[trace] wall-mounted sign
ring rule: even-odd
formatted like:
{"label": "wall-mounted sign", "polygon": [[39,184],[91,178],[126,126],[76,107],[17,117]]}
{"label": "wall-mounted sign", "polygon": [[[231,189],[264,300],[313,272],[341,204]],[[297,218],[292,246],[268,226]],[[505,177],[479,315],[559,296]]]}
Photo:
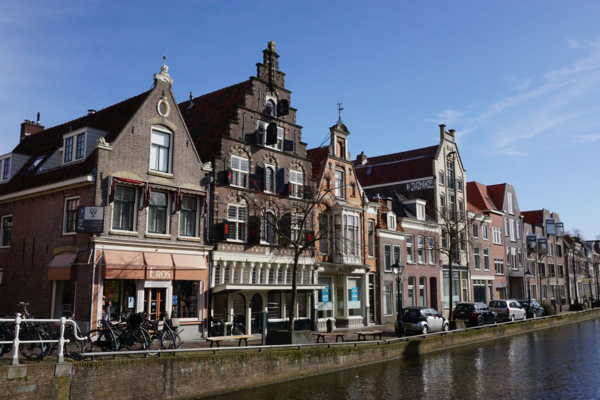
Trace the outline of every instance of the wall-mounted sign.
{"label": "wall-mounted sign", "polygon": [[81,233],[99,233],[103,232],[104,214],[104,207],[99,207],[79,206],[77,209],[77,221],[76,232]]}
{"label": "wall-mounted sign", "polygon": [[148,279],[153,280],[172,280],[173,278],[172,274],[172,270],[168,269],[169,270],[161,269],[157,269],[150,267],[148,267],[147,271],[147,275]]}
{"label": "wall-mounted sign", "polygon": [[321,302],[329,302],[329,287],[325,286],[321,291]]}
{"label": "wall-mounted sign", "polygon": [[356,287],[352,287],[351,290],[351,301],[358,301],[358,288]]}
{"label": "wall-mounted sign", "polygon": [[406,190],[409,191],[426,190],[430,189],[434,189],[434,180],[432,179],[426,179],[424,180],[423,180],[412,182],[406,184]]}

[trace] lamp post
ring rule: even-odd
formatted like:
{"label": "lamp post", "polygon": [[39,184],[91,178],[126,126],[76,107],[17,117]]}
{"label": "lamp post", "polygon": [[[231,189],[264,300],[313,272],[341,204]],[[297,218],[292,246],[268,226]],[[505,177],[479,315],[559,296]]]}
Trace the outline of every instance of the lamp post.
{"label": "lamp post", "polygon": [[533,275],[531,271],[529,269],[524,273],[526,280],[527,284],[527,288],[528,300],[531,305],[531,301],[530,282],[529,278]]}
{"label": "lamp post", "polygon": [[402,304],[402,295],[403,293],[401,289],[402,288],[403,276],[404,265],[400,264],[397,261],[393,266],[392,264],[394,274],[396,275],[397,291],[396,302],[396,306],[397,316],[395,324],[395,330],[397,337],[403,337],[402,321],[401,317],[403,305]]}

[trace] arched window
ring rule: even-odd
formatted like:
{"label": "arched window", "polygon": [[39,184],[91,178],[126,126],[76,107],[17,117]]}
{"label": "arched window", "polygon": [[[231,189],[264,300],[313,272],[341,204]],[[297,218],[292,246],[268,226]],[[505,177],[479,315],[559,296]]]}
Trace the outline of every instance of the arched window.
{"label": "arched window", "polygon": [[265,192],[274,193],[276,192],[275,187],[276,180],[275,177],[276,177],[275,168],[271,166],[266,166],[265,169],[264,186],[264,190]]}
{"label": "arched window", "polygon": [[270,116],[276,116],[276,106],[274,101],[272,100],[268,100],[266,103],[265,110],[265,114],[269,115]]}
{"label": "arched window", "polygon": [[277,245],[277,222],[275,214],[271,211],[267,211],[264,216],[262,233],[263,235],[263,241],[271,245]]}

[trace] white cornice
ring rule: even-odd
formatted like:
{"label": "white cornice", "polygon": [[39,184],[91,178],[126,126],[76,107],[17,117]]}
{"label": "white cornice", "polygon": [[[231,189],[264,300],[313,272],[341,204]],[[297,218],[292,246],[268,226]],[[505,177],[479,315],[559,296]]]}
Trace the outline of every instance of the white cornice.
{"label": "white cornice", "polygon": [[95,181],[95,177],[92,175],[87,175],[56,183],[21,191],[8,194],[0,197],[0,203],[38,196],[48,193],[64,190],[75,187],[89,184]]}
{"label": "white cornice", "polygon": [[377,236],[381,238],[385,238],[397,240],[404,240],[404,233],[400,231],[395,231],[379,229],[377,232]]}
{"label": "white cornice", "polygon": [[208,245],[176,242],[153,242],[136,239],[124,239],[113,237],[95,237],[91,239],[96,245],[96,250],[109,250],[132,251],[143,252],[170,253],[174,251],[183,254],[206,255],[213,247]]}

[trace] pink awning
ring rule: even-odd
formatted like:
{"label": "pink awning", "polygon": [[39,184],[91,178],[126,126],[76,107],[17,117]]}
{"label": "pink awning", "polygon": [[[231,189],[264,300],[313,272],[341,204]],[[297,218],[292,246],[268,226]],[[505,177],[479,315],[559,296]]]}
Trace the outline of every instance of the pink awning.
{"label": "pink awning", "polygon": [[141,252],[122,251],[112,250],[105,250],[103,254],[105,262],[107,266],[136,266],[141,267],[145,266],[143,256]]}
{"label": "pink awning", "polygon": [[173,268],[173,261],[170,253],[147,253],[147,252],[143,254],[145,259],[147,267],[160,267]]}
{"label": "pink awning", "polygon": [[50,267],[69,266],[72,264],[76,256],[76,254],[59,254],[61,255],[56,255],[48,266]]}
{"label": "pink awning", "polygon": [[206,256],[195,255],[173,254],[174,263],[177,268],[186,268],[203,269],[207,269],[207,263]]}

